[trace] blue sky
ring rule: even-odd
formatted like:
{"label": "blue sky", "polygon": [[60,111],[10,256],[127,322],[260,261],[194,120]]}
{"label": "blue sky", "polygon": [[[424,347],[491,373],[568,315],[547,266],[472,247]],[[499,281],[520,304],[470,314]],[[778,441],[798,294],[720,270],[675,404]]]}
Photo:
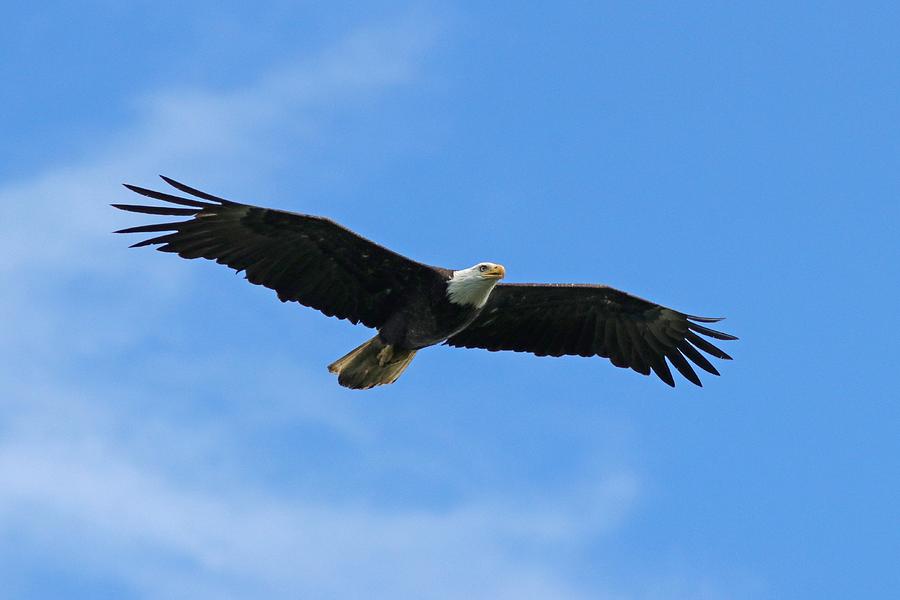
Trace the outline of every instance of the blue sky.
{"label": "blue sky", "polygon": [[[0,581],[8,598],[753,598],[890,598],[900,586],[900,394],[895,380],[900,206],[900,12],[893,3],[522,3],[514,9],[475,3],[131,3],[85,2],[10,7],[0,28],[0,241],[0,309]],[[234,199],[331,217],[383,244],[431,264],[462,268],[484,259],[504,263],[511,281],[603,282],[691,313],[728,316],[722,328],[742,338],[726,347],[735,358],[702,388],[667,386],[595,359],[559,359],[436,348],[421,353],[397,384],[360,394],[339,388],[324,366],[370,336],[368,331],[280,301],[217,265],[127,248],[128,241],[108,232],[138,222],[107,205],[131,199],[120,183],[159,186],[158,172]]]}

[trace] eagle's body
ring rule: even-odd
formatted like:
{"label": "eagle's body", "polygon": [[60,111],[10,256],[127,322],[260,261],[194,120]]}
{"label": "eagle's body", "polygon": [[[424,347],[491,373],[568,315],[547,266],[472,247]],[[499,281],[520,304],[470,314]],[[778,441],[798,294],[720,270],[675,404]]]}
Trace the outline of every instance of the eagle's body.
{"label": "eagle's body", "polygon": [[540,356],[578,355],[607,357],[616,366],[630,368],[647,376],[652,371],[671,386],[675,384],[666,360],[691,382],[701,385],[689,361],[713,375],[719,373],[698,349],[723,360],[731,357],[697,334],[723,340],[737,339],[699,324],[720,320],[687,315],[602,285],[538,284],[499,284],[506,271],[500,264],[480,263],[468,269],[453,270],[425,265],[388,250],[327,219],[231,202],[164,178],[171,186],[198,199],[171,195],[129,185],[129,189],[146,196],[185,207],[113,205],[132,212],[192,217],[184,221],[127,228],[118,233],[167,232],[134,245],[139,246],[158,244],[161,251],[174,252],[185,258],[206,258],[245,272],[248,281],[274,289],[282,301],[295,301],[333,316],[379,330],[377,335],[329,366],[343,386],[360,389],[393,382],[406,369],[418,349],[444,342],[452,346],[530,352]]}
{"label": "eagle's body", "polygon": [[[421,288],[421,293],[410,294],[379,330],[379,334],[385,342],[405,349],[416,350],[442,342],[462,330],[472,322],[482,310],[483,305],[461,301],[455,301],[450,295],[452,272],[436,269],[442,276]],[[488,294],[498,279],[493,277],[484,281],[482,286]]]}

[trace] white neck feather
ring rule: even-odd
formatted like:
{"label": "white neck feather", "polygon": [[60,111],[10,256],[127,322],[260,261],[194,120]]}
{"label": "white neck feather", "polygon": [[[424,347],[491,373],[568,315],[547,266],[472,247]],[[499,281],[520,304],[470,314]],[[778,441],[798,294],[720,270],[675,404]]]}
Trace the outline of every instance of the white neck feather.
{"label": "white neck feather", "polygon": [[480,277],[477,271],[473,268],[454,272],[447,284],[447,295],[450,301],[456,304],[469,305],[480,309],[486,302],[498,279],[494,278],[487,279]]}

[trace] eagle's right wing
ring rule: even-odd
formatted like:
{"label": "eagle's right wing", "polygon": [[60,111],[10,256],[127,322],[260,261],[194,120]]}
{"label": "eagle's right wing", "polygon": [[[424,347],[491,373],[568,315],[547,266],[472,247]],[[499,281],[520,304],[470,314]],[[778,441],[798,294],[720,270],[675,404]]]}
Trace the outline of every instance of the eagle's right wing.
{"label": "eagle's right wing", "polygon": [[248,281],[273,289],[282,301],[296,301],[326,314],[376,328],[383,324],[409,288],[445,278],[449,272],[414,261],[366,239],[326,218],[252,206],[222,199],[164,177],[165,182],[195,198],[186,198],[130,185],[125,187],[139,194],[183,207],[116,204],[112,206],[126,211],[156,215],[193,217],[187,220],[138,226],[121,230],[115,233],[166,233],[137,243],[132,246],[160,245],[157,250],[176,253],[183,258],[205,258],[244,272]]}

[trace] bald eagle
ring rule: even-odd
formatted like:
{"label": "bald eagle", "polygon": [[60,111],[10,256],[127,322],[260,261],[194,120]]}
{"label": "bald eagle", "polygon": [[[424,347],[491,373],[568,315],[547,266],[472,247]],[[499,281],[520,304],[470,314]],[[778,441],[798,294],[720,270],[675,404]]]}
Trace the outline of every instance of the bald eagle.
{"label": "bald eagle", "polygon": [[539,356],[599,356],[609,359],[613,365],[647,375],[652,371],[669,386],[676,385],[666,360],[692,383],[702,385],[691,363],[714,375],[720,374],[701,352],[726,361],[732,358],[702,336],[724,341],[738,338],[704,326],[722,319],[688,315],[603,285],[553,284],[501,284],[506,269],[500,264],[485,261],[466,269],[454,270],[421,264],[364,238],[327,218],[259,207],[227,200],[163,177],[164,181],[190,198],[126,184],[129,191],[170,204],[161,206],[113,204],[115,208],[138,213],[191,218],[185,220],[131,227],[115,233],[163,233],[132,245],[136,247],[155,245],[159,251],[175,253],[184,258],[205,258],[244,272],[247,281],[273,289],[282,302],[295,301],[328,315],[379,330],[376,335],[327,367],[344,387],[360,390],[394,382],[409,365],[418,350],[441,342],[456,347],[529,352]]}

